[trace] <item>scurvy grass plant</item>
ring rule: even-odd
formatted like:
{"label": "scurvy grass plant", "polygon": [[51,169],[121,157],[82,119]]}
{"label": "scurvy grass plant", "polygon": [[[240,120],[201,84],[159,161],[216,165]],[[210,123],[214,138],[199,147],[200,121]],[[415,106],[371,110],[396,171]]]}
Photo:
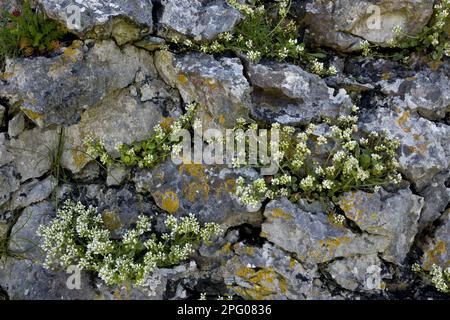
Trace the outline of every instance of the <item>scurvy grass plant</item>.
{"label": "scurvy grass plant", "polygon": [[417,263],[412,265],[412,270],[431,282],[439,292],[450,294],[450,267],[444,270],[439,266],[434,263],[429,271],[425,270]]}
{"label": "scurvy grass plant", "polygon": [[214,53],[233,52],[246,55],[248,59],[254,62],[259,62],[261,58],[274,59],[280,61],[290,60],[297,63],[302,62],[306,64],[311,72],[321,75],[332,75],[336,74],[336,70],[334,66],[327,68],[318,59],[326,57],[320,53],[310,53],[305,50],[304,44],[298,42],[298,37],[299,27],[295,21],[290,18],[290,12],[292,0],[278,0],[266,7],[261,0],[257,0],[253,1],[249,4],[242,3],[235,0],[227,0],[229,4],[235,7],[243,14],[244,18],[242,22],[238,25],[232,33],[228,32],[219,35],[218,39],[210,43],[199,43],[189,40],[181,41],[176,38],[171,39],[171,43],[175,45],[181,51],[193,50],[208,53]]}
{"label": "scurvy grass plant", "polygon": [[106,228],[101,215],[92,207],[86,207],[82,204],[67,201],[62,208],[58,210],[56,218],[47,226],[40,226],[38,233],[43,239],[42,248],[46,254],[44,266],[49,269],[64,268],[75,265],[81,269],[96,272],[101,279],[108,285],[119,285],[130,281],[137,286],[143,285],[156,268],[168,267],[178,264],[189,257],[201,241],[208,241],[214,236],[221,232],[219,225],[212,223],[206,223],[202,227],[193,215],[177,219],[170,215],[165,222],[168,232],[158,236],[152,232],[150,218],[146,216],[139,216],[136,227],[127,231],[121,239],[112,239],[110,231]]}
{"label": "scurvy grass plant", "polygon": [[[244,205],[256,206],[263,200],[284,196],[295,202],[302,197],[313,199],[331,199],[347,191],[358,189],[376,190],[384,185],[401,182],[402,178],[397,171],[399,164],[396,158],[396,152],[399,146],[399,141],[388,138],[386,131],[382,133],[373,132],[367,135],[360,133],[357,125],[358,117],[354,114],[347,116],[340,116],[335,125],[331,125],[331,120],[327,120],[328,124],[322,124],[320,129],[317,125],[311,124],[303,131],[299,131],[292,127],[273,123],[272,127],[280,130],[279,152],[275,155],[271,155],[278,164],[280,169],[276,175],[258,179],[247,185],[242,177],[237,180],[236,194]],[[241,120],[240,127],[252,126],[257,130],[256,124],[249,124]],[[319,132],[331,132],[329,136]],[[242,134],[238,139],[247,139]],[[355,105],[354,112],[358,111]]]}
{"label": "scurvy grass plant", "polygon": [[65,28],[56,22],[47,18],[44,14],[32,8],[30,0],[25,0],[21,10],[16,8],[12,13],[6,12],[0,12],[0,57],[13,57],[18,55],[29,56],[36,54],[44,54],[52,51],[60,47],[60,41],[67,32]]}
{"label": "scurvy grass plant", "polygon": [[128,166],[137,166],[141,168],[151,168],[168,158],[167,157],[172,153],[174,146],[178,145],[179,141],[174,141],[170,138],[182,129],[187,129],[191,127],[193,118],[195,114],[197,105],[193,103],[186,106],[186,113],[169,125],[164,125],[159,124],[154,127],[154,134],[149,139],[139,142],[135,142],[130,145],[121,144],[116,147],[121,156],[118,160],[111,157],[106,151],[102,142],[92,137],[87,139],[85,143],[86,147],[86,153],[94,159],[100,158],[100,162],[104,165],[109,165],[115,162],[119,162]]}
{"label": "scurvy grass plant", "polygon": [[[430,25],[425,27],[418,35],[414,36],[407,34],[399,27],[395,27],[393,30],[396,36],[390,43],[390,47],[394,49],[401,49],[392,55],[392,58],[399,60],[409,56],[413,51],[426,53],[432,60],[440,60],[445,56],[450,56],[450,43],[449,34],[445,31],[445,27],[450,25],[450,0],[443,0],[434,6],[434,16]],[[363,46],[363,55],[368,56],[376,56],[381,55],[376,51],[380,51],[379,47],[368,42],[369,41],[364,41]]]}

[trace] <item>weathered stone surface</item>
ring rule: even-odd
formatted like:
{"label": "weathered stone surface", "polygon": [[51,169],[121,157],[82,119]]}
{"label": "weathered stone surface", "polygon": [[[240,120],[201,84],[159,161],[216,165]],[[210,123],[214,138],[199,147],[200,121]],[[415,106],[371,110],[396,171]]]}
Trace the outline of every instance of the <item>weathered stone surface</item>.
{"label": "weathered stone surface", "polygon": [[327,266],[327,270],[335,281],[342,287],[348,290],[355,291],[366,291],[371,292],[384,289],[385,285],[382,280],[383,275],[382,272],[382,263],[377,255],[363,255],[334,261]]}
{"label": "weathered stone surface", "polygon": [[129,168],[119,164],[114,164],[108,167],[106,186],[118,186],[122,184],[130,175],[130,171]]}
{"label": "weathered stone surface", "polygon": [[360,120],[360,126],[362,130],[366,132],[387,130],[390,135],[399,139],[401,143],[399,160],[401,172],[420,190],[430,183],[434,175],[448,168],[450,164],[450,151],[448,147],[450,140],[450,126],[443,124],[436,124],[428,120],[419,117],[414,113],[402,107],[402,101],[395,100],[389,104],[394,106],[390,108],[378,108],[377,110],[366,113]]}
{"label": "weathered stone surface", "polygon": [[12,103],[20,102],[23,110],[28,117],[40,125],[59,124],[71,125],[79,121],[81,111],[96,106],[101,100],[115,91],[126,87],[133,83],[138,71],[144,72],[147,76],[156,77],[156,73],[151,55],[147,52],[132,46],[127,46],[121,50],[112,40],[98,42],[90,49],[81,42],[76,42],[69,48],[64,49],[63,54],[53,58],[40,57],[33,59],[24,59],[8,60],[5,73],[9,75],[6,85],[0,87],[0,95],[9,97]]}
{"label": "weathered stone surface", "polygon": [[146,28],[151,32],[153,28],[153,5],[152,0],[129,1],[121,0],[85,0],[81,1],[77,0],[38,0],[37,2],[41,4],[48,15],[64,24],[69,30],[82,36],[96,27],[107,24],[115,17],[124,17],[133,22]]}
{"label": "weathered stone surface", "polygon": [[415,236],[418,231],[418,222],[423,205],[423,198],[412,194],[411,189],[404,189],[394,193],[389,193],[382,190],[376,193],[368,193],[360,191],[347,193],[342,197],[339,203],[348,218],[354,221],[362,230],[375,235],[386,237],[389,243],[388,247],[383,253],[383,258],[388,261],[399,264],[401,264],[409,251]]}
{"label": "weathered stone surface", "polygon": [[425,70],[416,74],[415,76],[404,79],[397,79],[393,82],[381,81],[379,83],[382,87],[382,92],[389,95],[395,95],[400,96],[409,110],[416,111],[422,116],[431,120],[438,120],[443,119],[450,110],[450,79],[444,70],[433,71]]}
{"label": "weathered stone surface", "polygon": [[238,203],[236,198],[233,194],[238,173],[245,176],[250,175],[254,177],[257,173],[253,170],[232,170],[198,164],[184,164],[178,167],[170,159],[151,170],[144,170],[137,172],[133,180],[139,192],[150,192],[160,208],[171,214],[184,215],[188,213],[194,213],[201,222],[208,222],[213,221],[222,225],[224,229],[245,223],[257,223],[262,217],[257,213],[248,213],[246,209]]}
{"label": "weathered stone surface", "polygon": [[73,175],[74,180],[85,183],[91,183],[99,177],[100,173],[100,166],[98,163],[93,161],[94,162],[89,162],[81,171]]}
{"label": "weathered stone surface", "polygon": [[151,36],[147,36],[145,37],[139,41],[134,43],[135,46],[142,48],[148,51],[155,51],[161,48],[166,43],[165,39],[158,37]]}
{"label": "weathered stone surface", "polygon": [[210,41],[217,37],[220,33],[231,31],[236,24],[241,20],[241,15],[239,11],[231,6],[224,0],[215,0],[211,1],[207,0],[162,0],[161,7],[158,13],[158,34],[165,37],[189,38],[198,41]]}
{"label": "weathered stone surface", "polygon": [[246,299],[257,300],[280,300],[295,299],[299,300],[310,299],[335,299],[340,297],[333,297],[331,293],[321,284],[317,270],[318,269],[304,268],[301,263],[287,255],[283,251],[272,245],[267,243],[260,247],[247,246],[241,243],[237,243],[233,248],[235,255],[226,264],[223,270],[226,283],[234,293]]}
{"label": "weathered stone surface", "polygon": [[80,191],[79,199],[72,195],[71,198],[77,201],[81,200],[84,203],[93,204],[102,215],[105,223],[114,236],[120,236],[136,222],[139,215],[155,216],[155,208],[153,203],[151,203],[149,198],[136,193],[135,189],[129,184],[125,185],[119,189],[115,188],[108,188],[102,185],[93,184],[88,186]]}
{"label": "weathered stone surface", "polygon": [[217,61],[213,56],[199,53],[180,55],[174,55],[167,51],[159,51],[155,53],[155,64],[164,81],[173,87],[177,87],[185,103],[194,102],[199,103],[202,109],[199,112],[199,116],[203,117],[204,123],[214,122],[220,125],[228,127],[233,127],[237,118],[242,117],[247,118],[251,108],[251,88],[243,73],[243,67],[239,59],[235,58],[221,58]]}
{"label": "weathered stone surface", "polygon": [[100,104],[96,107],[86,111],[82,116],[80,123],[68,129],[68,137],[73,139],[76,144],[77,134],[82,144],[86,138],[90,137],[98,139],[102,141],[107,151],[115,156],[119,155],[116,147],[121,143],[129,144],[136,140],[142,140],[150,136],[154,126],[162,120],[162,111],[157,104],[151,102],[141,103],[137,97],[133,97],[129,92],[125,91],[120,93],[109,96]]}
{"label": "weathered stone surface", "polygon": [[447,210],[443,215],[441,219],[441,223],[437,229],[435,230],[434,234],[427,244],[423,247],[424,253],[422,263],[423,267],[427,270],[430,270],[434,263],[435,264],[444,268],[450,267],[450,210]]}
{"label": "weathered stone surface", "polygon": [[430,19],[433,12],[433,0],[383,0],[375,2],[367,0],[339,0],[335,1],[329,0],[314,0],[307,4],[305,21],[308,29],[306,40],[312,44],[327,46],[341,51],[348,52],[359,50],[364,39],[382,46],[388,46],[390,40],[394,38],[393,27],[400,26],[406,34],[413,36],[420,32]]}
{"label": "weathered stone surface", "polygon": [[264,65],[260,64],[256,65],[250,64],[248,71],[249,79],[253,88],[253,103],[252,114],[256,119],[271,122],[277,122],[285,124],[306,124],[314,120],[318,120],[322,117],[336,117],[339,115],[347,115],[350,111],[353,104],[350,98],[343,89],[334,97],[334,90],[328,87],[323,79],[316,75],[308,73],[301,68],[297,66],[286,64],[273,63]]}
{"label": "weathered stone surface", "polygon": [[14,168],[10,166],[4,166],[0,168],[0,207],[4,205],[5,203],[9,201],[11,193],[15,192],[20,186],[20,178]]}
{"label": "weathered stone surface", "polygon": [[9,121],[8,126],[8,135],[11,137],[15,137],[17,136],[24,131],[25,127],[25,118],[23,113],[19,113]]}
{"label": "weathered stone surface", "polygon": [[8,140],[6,136],[6,133],[0,133],[0,167],[1,167],[9,163],[13,160],[13,156],[12,155],[8,150],[9,141]]}
{"label": "weathered stone surface", "polygon": [[283,199],[273,201],[268,204],[264,213],[266,220],[262,226],[262,231],[261,235],[287,251],[295,253],[300,261],[312,264],[327,262],[339,257],[349,257],[358,254],[374,254],[384,251],[387,247],[389,243],[385,238],[378,236],[357,235],[342,226],[338,226],[332,223],[324,213],[312,214],[304,211],[284,197]]}
{"label": "weathered stone surface", "polygon": [[424,199],[424,205],[419,222],[419,227],[421,230],[429,225],[441,216],[442,212],[446,209],[450,202],[450,188],[446,187],[446,183],[450,178],[450,171],[446,171],[435,176],[432,181],[430,185],[425,188],[420,194]]}
{"label": "weathered stone surface", "polygon": [[0,105],[0,126],[2,125],[4,117],[6,110],[6,108],[4,106]]}
{"label": "weathered stone surface", "polygon": [[62,271],[56,272],[47,270],[42,267],[43,257],[42,253],[38,246],[40,239],[36,233],[37,229],[40,225],[49,223],[54,213],[54,208],[52,204],[48,202],[45,202],[28,207],[24,210],[14,227],[11,233],[12,237],[9,249],[14,252],[24,257],[20,259],[8,258],[0,270],[0,281],[2,288],[6,290],[10,299],[29,300],[66,299],[70,300],[75,299],[95,299],[96,295],[95,290],[90,283],[90,279],[88,275],[84,273],[81,274],[81,290],[70,290],[67,286],[67,280],[70,275]]}
{"label": "weathered stone surface", "polygon": [[8,149],[12,156],[14,165],[21,177],[21,181],[23,182],[29,179],[41,177],[50,170],[52,163],[50,154],[54,151],[57,146],[58,138],[58,132],[55,130],[41,130],[36,128],[31,130],[26,131],[19,135],[16,139],[12,139],[9,144]]}
{"label": "weathered stone surface", "polygon": [[129,23],[123,19],[116,19],[112,25],[112,30],[111,35],[119,46],[123,46],[124,44],[140,40],[149,32],[149,29],[143,29],[140,27]]}
{"label": "weathered stone surface", "polygon": [[14,210],[26,207],[30,205],[44,200],[48,198],[51,194],[57,184],[57,180],[53,177],[50,177],[42,181],[34,180],[22,185],[19,190],[14,193],[9,207],[10,210]]}

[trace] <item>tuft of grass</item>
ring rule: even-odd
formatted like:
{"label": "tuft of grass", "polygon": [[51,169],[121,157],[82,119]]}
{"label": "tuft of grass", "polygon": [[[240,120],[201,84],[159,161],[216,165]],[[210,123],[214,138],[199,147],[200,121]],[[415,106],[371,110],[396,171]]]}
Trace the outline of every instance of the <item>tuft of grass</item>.
{"label": "tuft of grass", "polygon": [[57,49],[61,46],[60,42],[63,37],[67,34],[67,30],[60,24],[50,19],[38,9],[33,8],[30,0],[25,0],[21,8],[10,12],[4,11],[0,13],[0,58],[22,56],[42,55],[53,51]]}

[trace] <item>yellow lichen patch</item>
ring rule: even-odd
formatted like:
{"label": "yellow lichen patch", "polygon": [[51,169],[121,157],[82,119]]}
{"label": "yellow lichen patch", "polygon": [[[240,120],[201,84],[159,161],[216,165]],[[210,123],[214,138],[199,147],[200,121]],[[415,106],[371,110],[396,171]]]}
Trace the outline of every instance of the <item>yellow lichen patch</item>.
{"label": "yellow lichen patch", "polygon": [[351,192],[350,194],[343,198],[342,199],[340,202],[340,206],[343,211],[347,213],[352,211],[354,208],[354,203],[356,199],[356,192]]}
{"label": "yellow lichen patch", "polygon": [[72,48],[69,47],[64,50],[62,57],[62,59],[66,62],[69,60],[73,61],[71,62],[76,62],[77,60],[77,55],[80,51],[76,49]]}
{"label": "yellow lichen patch", "polygon": [[221,114],[218,118],[218,121],[220,125],[224,125],[226,120],[224,116],[222,115]]}
{"label": "yellow lichen patch", "polygon": [[180,205],[178,195],[172,191],[168,191],[163,194],[159,193],[155,193],[155,196],[158,195],[160,196],[160,204],[161,208],[169,213],[174,213],[178,211]]}
{"label": "yellow lichen patch", "polygon": [[179,74],[177,78],[178,80],[181,84],[185,84],[188,83],[188,78],[183,74]]}
{"label": "yellow lichen patch", "polygon": [[7,80],[13,77],[15,75],[12,73],[4,73],[0,74],[0,79],[3,80]]}
{"label": "yellow lichen patch", "polygon": [[183,197],[191,202],[197,202],[195,201],[200,200],[203,198],[204,201],[207,201],[209,197],[210,188],[208,184],[207,183],[199,182],[190,182],[185,186],[183,187],[182,192]]}
{"label": "yellow lichen patch", "polygon": [[206,175],[204,171],[204,166],[201,164],[184,164],[179,167],[179,174],[182,175],[185,171],[189,176],[197,178],[204,178]]}
{"label": "yellow lichen patch", "polygon": [[224,187],[227,192],[231,194],[234,194],[236,191],[236,180],[234,179],[227,179],[224,183]]}
{"label": "yellow lichen patch", "polygon": [[32,110],[25,108],[22,107],[21,110],[28,118],[34,121],[38,121],[43,119],[44,116],[35,112]]}
{"label": "yellow lichen patch", "polygon": [[286,279],[281,275],[276,272],[270,267],[261,269],[257,271],[251,268],[245,267],[236,270],[236,276],[240,277],[245,281],[250,283],[253,285],[252,289],[236,288],[239,292],[239,294],[246,298],[258,300],[269,299],[272,295],[276,295],[285,294],[287,291],[287,286]]}
{"label": "yellow lichen patch", "polygon": [[291,258],[290,259],[290,264],[289,264],[291,269],[293,269],[296,265],[298,263],[295,259]]}
{"label": "yellow lichen patch", "polygon": [[105,210],[102,214],[102,219],[104,223],[108,230],[113,231],[115,231],[119,229],[122,225],[122,223],[119,216],[118,217],[117,213],[111,211]]}
{"label": "yellow lichen patch", "polygon": [[253,247],[246,247],[245,252],[246,250],[246,254],[249,254],[247,255],[253,256],[255,251]]}
{"label": "yellow lichen patch", "polygon": [[391,79],[392,75],[390,72],[383,72],[381,76],[382,80],[386,80],[386,81]]}
{"label": "yellow lichen patch", "polygon": [[260,233],[260,237],[267,238],[268,238],[268,234],[264,231],[261,231]]}
{"label": "yellow lichen patch", "polygon": [[425,143],[419,143],[421,144],[417,144],[417,150],[423,155],[427,154],[428,150],[428,145]]}
{"label": "yellow lichen patch", "polygon": [[206,78],[204,81],[205,84],[209,87],[214,90],[218,88],[218,84],[216,80],[212,78]]}
{"label": "yellow lichen patch", "polygon": [[165,131],[169,131],[171,126],[174,121],[174,118],[170,117],[164,117],[162,121],[161,120],[160,125]]}
{"label": "yellow lichen patch", "polygon": [[344,237],[339,237],[331,239],[320,240],[319,245],[326,248],[326,252],[317,252],[311,256],[315,256],[318,260],[322,260],[324,258],[330,258],[334,257],[335,253],[336,253],[337,249],[351,242],[351,238],[347,236],[342,236]]}
{"label": "yellow lichen patch", "polygon": [[[442,241],[438,241],[434,248],[426,252],[424,259],[424,264],[423,266],[425,270],[430,270],[433,264],[440,265],[441,265],[441,259],[439,258],[441,255],[445,255],[447,252],[446,244]],[[450,265],[450,261],[446,261],[446,266],[442,267],[446,267]]]}
{"label": "yellow lichen patch", "polygon": [[231,243],[227,242],[221,249],[221,253],[226,254],[230,253],[231,251]]}
{"label": "yellow lichen patch", "polygon": [[411,131],[411,128],[405,126],[406,122],[409,121],[410,117],[410,113],[409,111],[405,111],[396,121],[397,125],[405,132],[407,133]]}
{"label": "yellow lichen patch", "polygon": [[77,168],[81,168],[88,163],[90,159],[88,157],[85,153],[75,150],[71,150],[72,158]]}
{"label": "yellow lichen patch", "polygon": [[293,219],[292,215],[290,213],[286,212],[283,210],[279,208],[276,208],[270,211],[271,216],[275,218],[279,218],[288,220]]}

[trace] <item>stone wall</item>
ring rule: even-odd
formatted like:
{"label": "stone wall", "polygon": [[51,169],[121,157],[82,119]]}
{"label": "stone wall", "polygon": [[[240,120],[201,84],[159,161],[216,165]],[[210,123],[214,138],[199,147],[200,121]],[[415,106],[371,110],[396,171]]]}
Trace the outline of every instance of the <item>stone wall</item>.
{"label": "stone wall", "polygon": [[[243,16],[223,0],[102,1],[36,0],[46,14],[69,28],[76,39],[49,56],[7,59],[0,76],[0,238],[6,244],[0,267],[0,287],[10,299],[184,299],[205,292],[212,297],[229,294],[248,299],[345,299],[406,297],[420,299],[441,295],[410,271],[412,262],[449,267],[450,137],[450,65],[448,56],[437,67],[418,58],[411,64],[360,55],[362,41],[368,40],[382,47],[387,47],[393,27],[399,25],[409,34],[418,34],[429,22],[433,12],[433,0],[377,0],[383,27],[375,31],[367,26],[367,9],[374,1],[322,0],[294,1],[293,9],[303,26],[305,43],[311,48],[323,48],[337,71],[336,75],[322,78],[297,65],[264,60],[254,64],[244,56],[169,52],[164,44],[171,36],[207,42],[234,28]],[[385,130],[401,142],[398,155],[403,181],[400,187],[383,189],[373,193],[357,190],[342,195],[337,205],[347,222],[344,226],[331,222],[323,204],[304,201],[296,205],[282,197],[265,204],[255,213],[242,206],[232,192],[238,175],[255,181],[259,173],[252,168],[237,169],[227,166],[195,164],[175,165],[169,159],[152,169],[131,168],[119,165],[106,168],[86,156],[84,142],[87,137],[101,138],[111,156],[117,156],[116,145],[149,138],[156,123],[182,115],[185,103],[199,102],[199,116],[213,127],[231,128],[239,117],[269,124],[276,122],[300,127],[328,116],[346,115],[355,103],[360,109],[360,130],[368,132]],[[217,222],[225,229],[224,234],[209,245],[204,245],[183,265],[155,272],[151,295],[132,287],[108,287],[93,274],[83,273],[81,290],[68,290],[66,270],[51,272],[43,268],[36,228],[53,220],[58,203],[69,198],[97,206],[100,212],[108,212],[121,222],[119,229],[130,227],[139,214],[154,216],[195,214],[201,222]],[[61,140],[61,127],[65,130],[60,162],[67,175],[58,181],[54,173],[54,162],[50,156]],[[81,7],[81,24],[69,24],[67,8],[72,5]],[[1,0],[0,6],[9,9],[15,7],[14,1]]]}

